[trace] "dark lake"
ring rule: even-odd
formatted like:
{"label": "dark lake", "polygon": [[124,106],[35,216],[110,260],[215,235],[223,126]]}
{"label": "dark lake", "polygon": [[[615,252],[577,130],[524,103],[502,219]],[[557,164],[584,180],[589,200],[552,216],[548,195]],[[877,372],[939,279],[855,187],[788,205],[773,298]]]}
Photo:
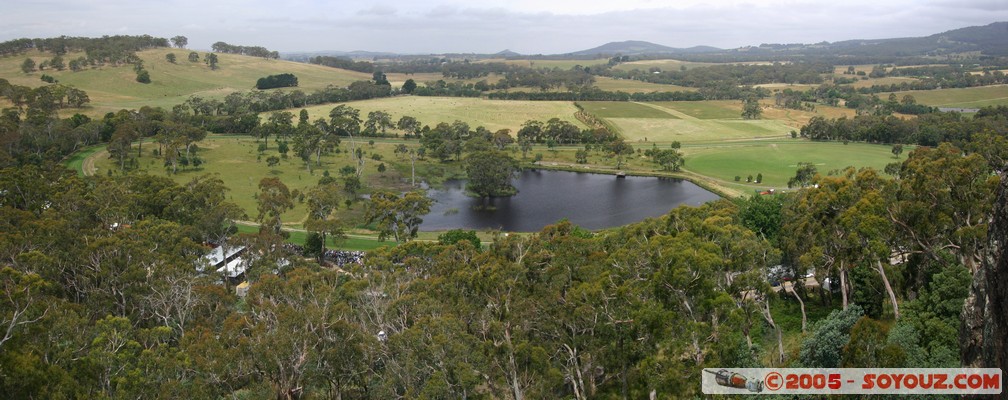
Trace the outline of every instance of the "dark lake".
{"label": "dark lake", "polygon": [[527,232],[537,231],[564,218],[579,226],[593,230],[623,225],[662,215],[680,205],[698,205],[718,199],[717,195],[685,180],[663,178],[627,176],[624,180],[611,175],[558,171],[528,170],[520,173],[513,182],[520,193],[511,198],[492,198],[486,203],[496,208],[492,210],[477,209],[483,202],[479,199],[466,196],[464,189],[465,180],[453,180],[446,182],[443,189],[429,190],[429,196],[435,200],[430,213],[425,216],[420,229],[430,231],[456,229],[498,229],[506,231]]}

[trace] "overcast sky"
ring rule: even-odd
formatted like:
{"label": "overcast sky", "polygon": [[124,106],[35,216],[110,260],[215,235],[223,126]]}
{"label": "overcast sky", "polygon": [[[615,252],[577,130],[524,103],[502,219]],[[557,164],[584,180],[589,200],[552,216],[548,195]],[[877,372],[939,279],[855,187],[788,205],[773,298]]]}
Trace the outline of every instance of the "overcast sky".
{"label": "overcast sky", "polygon": [[216,40],[238,45],[257,45],[282,52],[332,50],[363,50],[418,54],[455,52],[462,53],[493,53],[506,49],[525,54],[556,54],[588,49],[611,41],[643,40],[674,47],[705,45],[728,48],[765,43],[810,43],[839,40],[923,36],[963,27],[1008,21],[1008,0],[751,0],[745,1],[727,0],[493,0],[483,1],[437,0],[332,1],[312,0],[155,0],[4,0],[0,17],[0,40],[29,37],[129,35],[148,34],[161,37],[188,36],[190,49],[208,49]]}

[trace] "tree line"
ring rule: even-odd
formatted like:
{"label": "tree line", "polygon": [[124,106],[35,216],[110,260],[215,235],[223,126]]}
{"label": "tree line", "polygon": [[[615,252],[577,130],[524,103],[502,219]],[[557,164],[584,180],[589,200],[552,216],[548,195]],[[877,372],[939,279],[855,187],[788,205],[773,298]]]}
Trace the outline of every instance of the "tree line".
{"label": "tree line", "polygon": [[973,118],[965,117],[958,113],[935,113],[922,115],[915,119],[905,119],[891,116],[864,115],[851,118],[828,119],[821,117],[813,117],[800,131],[801,136],[814,140],[855,141],[874,143],[913,144],[932,147],[944,142],[952,143],[966,151],[982,153],[995,164],[1008,159],[1005,153],[1003,132],[1008,131],[1008,107],[1002,106],[982,108]]}
{"label": "tree line", "polygon": [[250,46],[234,45],[219,41],[212,44],[212,50],[219,53],[244,55],[269,59],[275,59],[279,58],[279,53],[276,51],[271,51],[261,46]]}
{"label": "tree line", "polygon": [[647,82],[699,88],[712,83],[726,82],[734,85],[745,86],[774,83],[805,84],[818,84],[823,82],[822,74],[833,73],[833,65],[824,63],[815,63],[797,62],[781,63],[777,62],[771,65],[747,64],[712,65],[697,68],[676,70],[662,70],[658,68],[651,68],[647,70],[637,69],[626,71],[609,67],[597,69],[593,73],[620,79],[632,79]]}
{"label": "tree line", "polygon": [[258,79],[256,83],[255,88],[261,90],[284,87],[298,87],[298,80],[296,76],[290,73],[282,73],[284,74],[271,75]]}
{"label": "tree line", "polygon": [[126,63],[128,57],[138,51],[160,47],[169,47],[169,40],[148,35],[131,36],[127,35],[116,35],[97,38],[63,36],[56,38],[17,39],[0,43],[0,55],[6,56],[20,54],[32,49],[60,56],[66,55],[68,52],[85,51],[87,63],[91,65],[117,64]]}

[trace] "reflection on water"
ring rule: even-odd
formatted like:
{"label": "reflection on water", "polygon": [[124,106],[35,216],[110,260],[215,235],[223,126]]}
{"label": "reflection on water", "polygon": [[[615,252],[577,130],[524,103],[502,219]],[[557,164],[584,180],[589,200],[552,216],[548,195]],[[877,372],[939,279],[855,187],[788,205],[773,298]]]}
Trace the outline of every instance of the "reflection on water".
{"label": "reflection on water", "polygon": [[495,229],[524,232],[537,231],[564,218],[587,229],[599,229],[627,224],[662,215],[680,205],[699,205],[720,197],[688,181],[673,179],[631,176],[621,179],[608,175],[559,171],[536,171],[528,170],[520,173],[514,183],[519,192],[515,197],[482,200],[466,196],[464,190],[465,180],[449,180],[441,190],[430,190],[429,195],[435,202],[429,214],[423,217],[422,230],[475,229]]}

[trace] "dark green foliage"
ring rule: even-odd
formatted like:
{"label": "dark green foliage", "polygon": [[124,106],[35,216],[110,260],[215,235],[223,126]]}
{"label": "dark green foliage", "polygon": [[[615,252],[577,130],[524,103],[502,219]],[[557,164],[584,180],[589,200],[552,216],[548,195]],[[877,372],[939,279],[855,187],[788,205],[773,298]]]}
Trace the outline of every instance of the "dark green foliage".
{"label": "dark green foliage", "polygon": [[215,42],[212,46],[212,51],[227,54],[237,54],[249,56],[258,57],[269,59],[275,59],[279,58],[279,53],[276,51],[272,51],[260,46],[247,46],[233,45],[223,42]]}
{"label": "dark green foliage", "polygon": [[56,83],[58,82],[55,78],[51,76],[46,74],[41,74],[43,75],[39,78],[44,82],[49,83]]}
{"label": "dark green foliage", "polygon": [[743,102],[743,110],[741,116],[745,119],[759,119],[762,114],[762,108],[759,103],[758,98],[754,97],[747,97]]}
{"label": "dark green foliage", "polygon": [[323,237],[320,233],[314,232],[309,232],[306,237],[302,253],[303,256],[317,258],[321,257],[323,253]]}
{"label": "dark green foliage", "polygon": [[284,87],[298,87],[298,80],[296,76],[290,73],[282,73],[284,74],[272,75],[258,79],[256,85],[257,89],[261,90]]}
{"label": "dark green foliage", "polygon": [[418,85],[416,83],[413,79],[407,79],[404,83],[402,87],[402,92],[408,94],[412,94],[415,89],[416,89]]}
{"label": "dark green foliage", "polygon": [[216,54],[212,53],[207,53],[204,57],[204,62],[209,66],[211,70],[216,70],[218,67],[218,57]]}
{"label": "dark green foliage", "polygon": [[813,179],[817,173],[817,169],[814,164],[807,162],[799,162],[795,176],[788,180],[788,186],[790,188],[798,187],[800,188],[808,186],[811,184]]}
{"label": "dark green foliage", "polygon": [[27,73],[25,74],[30,73],[34,71],[36,67],[36,63],[33,59],[29,58],[27,58],[22,62],[21,67],[22,72]]}
{"label": "dark green foliage", "polygon": [[517,189],[511,184],[518,167],[517,162],[505,153],[491,150],[472,153],[466,158],[464,167],[468,180],[466,186],[466,191],[477,197],[505,197],[517,194]]}
{"label": "dark green foliage", "polygon": [[460,229],[453,229],[439,235],[438,238],[439,243],[447,245],[453,245],[463,241],[469,242],[474,248],[479,249],[481,245],[480,240],[475,231],[471,230],[468,231]]}
{"label": "dark green foliage", "polygon": [[864,315],[874,319],[880,319],[883,309],[883,303],[886,296],[881,280],[877,271],[873,268],[869,266],[858,266],[851,269],[849,276],[853,289],[851,293],[851,302],[860,306],[864,311]]}
{"label": "dark green foliage", "polygon": [[151,82],[150,75],[148,71],[144,69],[141,69],[137,71],[136,77],[136,81],[142,83],[146,84]]}
{"label": "dark green foliage", "polygon": [[843,351],[843,360],[841,366],[845,368],[894,368],[903,366],[906,355],[904,350],[900,345],[887,341],[889,330],[885,324],[864,315],[855,323],[850,332],[850,339]]}
{"label": "dark green foliage", "polygon": [[[772,243],[777,243],[777,237],[779,233],[781,225],[782,212],[784,200],[783,196],[776,196],[772,195],[768,196],[753,194],[749,198],[736,201],[739,205],[739,217],[743,225],[765,238]],[[736,177],[737,182],[740,177]]]}
{"label": "dark green foliage", "polygon": [[838,310],[834,311],[825,319],[816,323],[811,332],[801,344],[799,359],[802,367],[811,368],[836,368],[841,366],[843,349],[848,343],[850,339],[850,330],[863,315],[863,311],[858,305],[851,305],[846,311]]}
{"label": "dark green foliage", "polygon": [[310,63],[322,65],[331,67],[345,69],[359,72],[370,73],[374,72],[374,64],[366,61],[353,61],[351,58],[343,57],[317,56],[309,60]]}

